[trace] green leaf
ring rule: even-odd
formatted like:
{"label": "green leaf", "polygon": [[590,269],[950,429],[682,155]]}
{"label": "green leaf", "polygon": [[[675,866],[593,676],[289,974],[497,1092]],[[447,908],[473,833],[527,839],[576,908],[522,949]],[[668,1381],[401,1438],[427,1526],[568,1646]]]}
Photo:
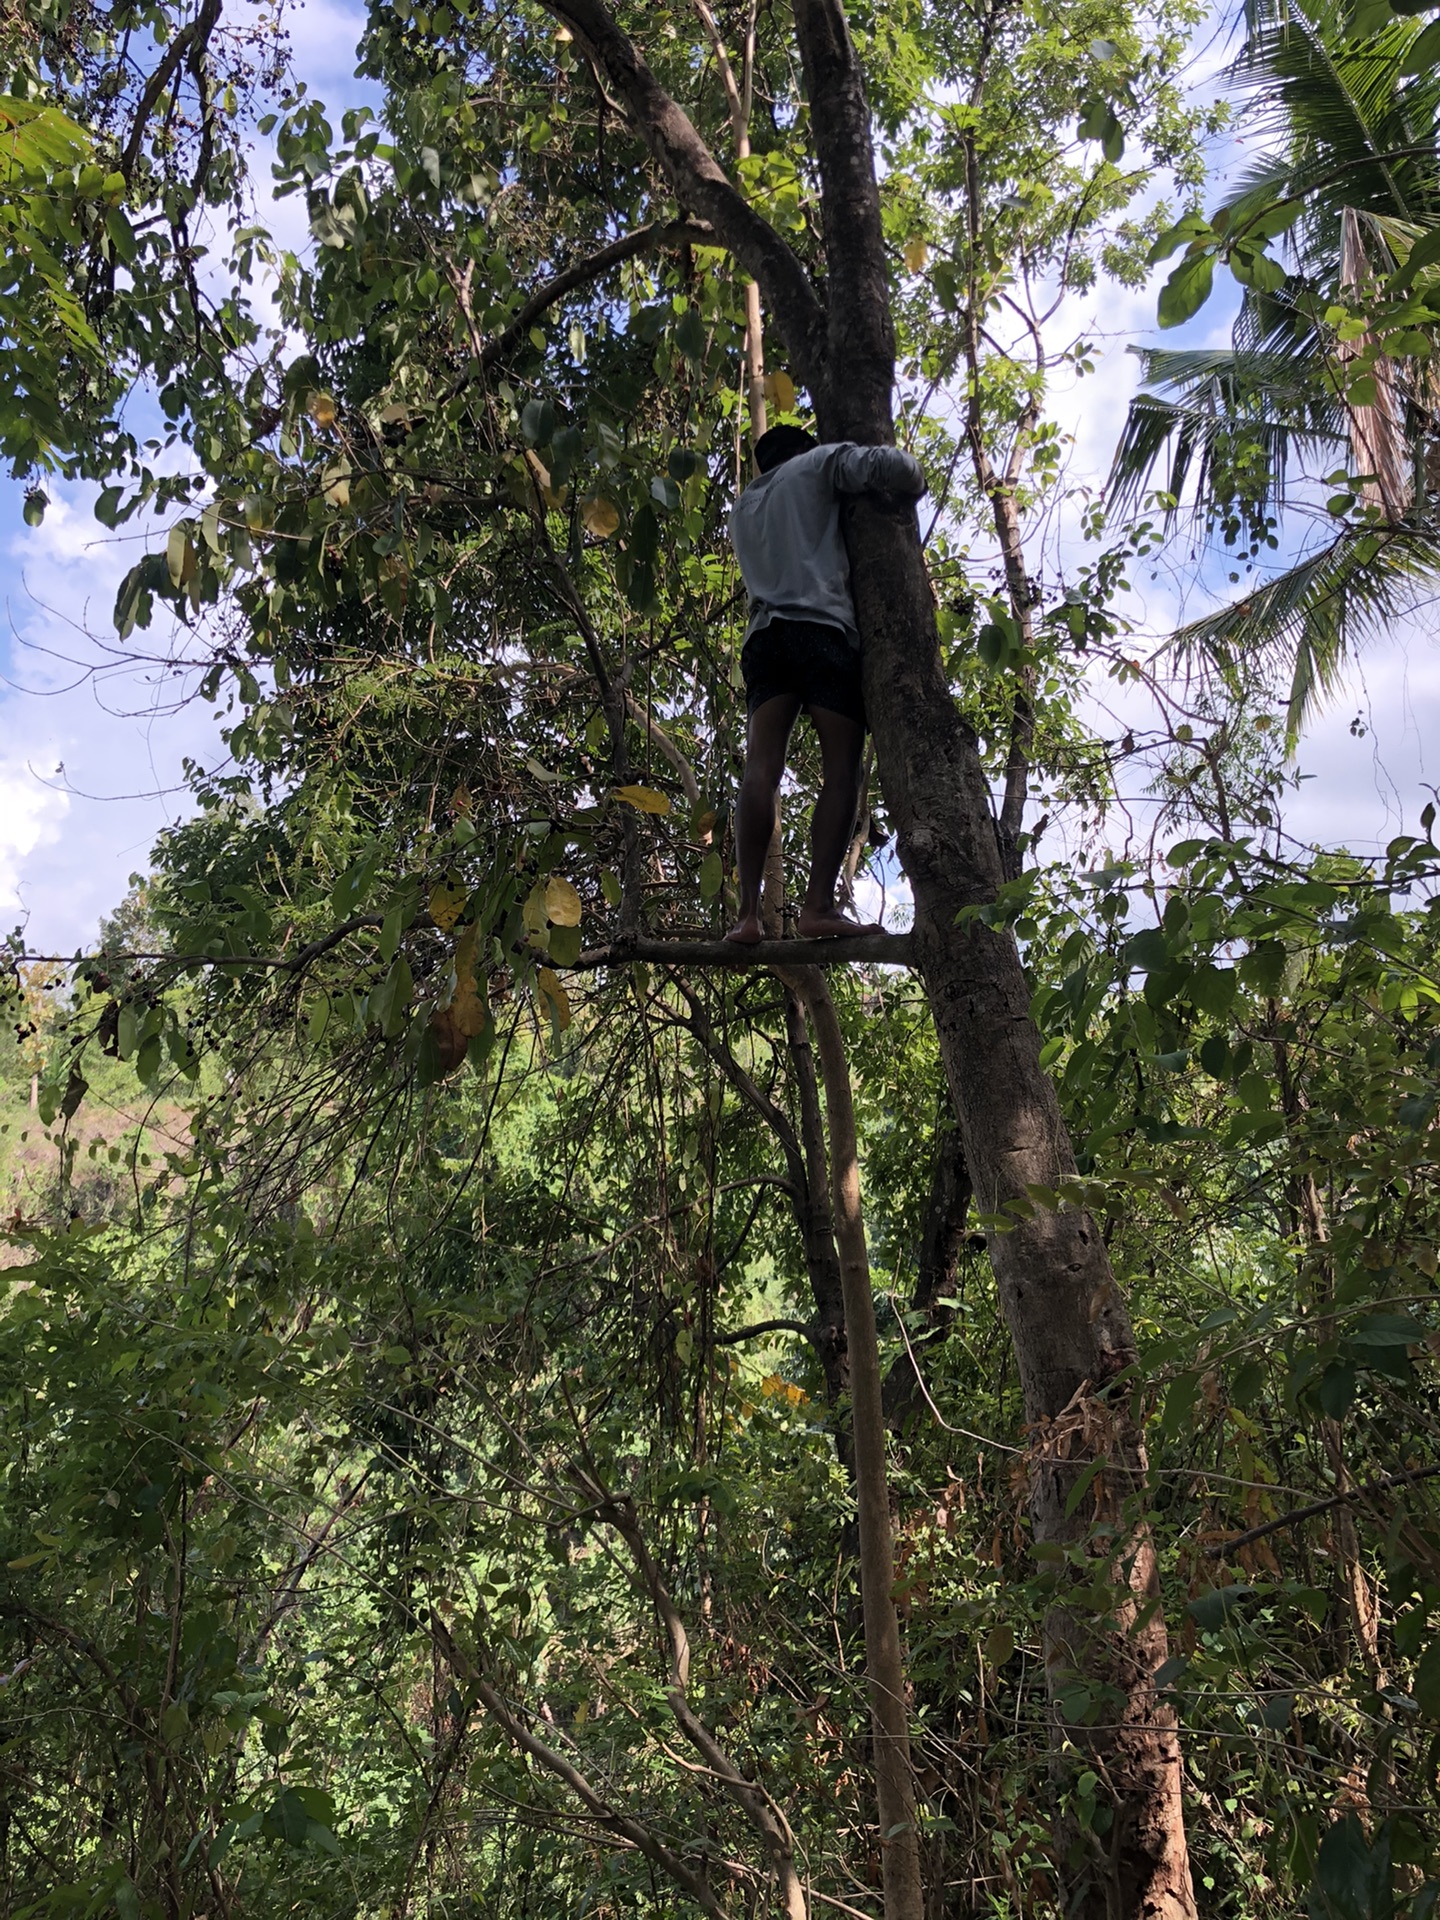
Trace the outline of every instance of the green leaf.
{"label": "green leaf", "polygon": [[[1394,290],[1401,291],[1409,288],[1418,272],[1440,263],[1440,227],[1422,236],[1414,242],[1403,266],[1393,277],[1391,285]],[[1436,21],[1434,28],[1426,31],[1440,31],[1440,21]]]}
{"label": "green leaf", "polygon": [[553,439],[556,423],[556,416],[553,404],[549,399],[533,399],[525,405],[521,415],[521,432],[527,444],[532,447],[546,446]]}
{"label": "green leaf", "polygon": [[1096,1478],[1104,1469],[1107,1463],[1105,1456],[1101,1455],[1090,1461],[1077,1479],[1066,1500],[1064,1512],[1067,1519],[1076,1512]]}
{"label": "green leaf", "polygon": [[1286,284],[1288,276],[1284,267],[1257,247],[1246,246],[1234,249],[1225,257],[1233,275],[1240,284],[1266,292],[1277,292]]}
{"label": "green leaf", "polygon": [[1348,1345],[1366,1348],[1385,1348],[1402,1347],[1422,1343],[1427,1330],[1407,1315],[1373,1314],[1364,1317],[1353,1327],[1346,1329],[1344,1337]]}
{"label": "green leaf", "polygon": [[1259,1395],[1266,1379],[1266,1368],[1261,1361],[1252,1359],[1245,1362],[1236,1372],[1231,1383],[1230,1398],[1233,1404],[1243,1410],[1249,1407]]}
{"label": "green leaf", "polygon": [[699,873],[699,887],[702,899],[709,900],[715,897],[719,892],[723,883],[723,864],[718,853],[712,850],[706,854],[701,863]]}
{"label": "green leaf", "polygon": [[582,949],[582,935],[580,926],[553,925],[549,930],[548,945],[550,959],[555,966],[562,967],[574,966]]}
{"label": "green leaf", "polygon": [[1111,102],[1099,96],[1093,96],[1082,103],[1077,130],[1081,139],[1099,141],[1106,159],[1113,164],[1118,162],[1123,155],[1124,131]]}
{"label": "green leaf", "polygon": [[1154,266],[1170,257],[1183,246],[1197,240],[1213,240],[1217,237],[1203,214],[1193,210],[1184,215],[1181,220],[1162,234],[1151,247],[1147,257],[1147,265]]}
{"label": "green leaf", "polygon": [[1206,1632],[1215,1632],[1222,1629],[1231,1615],[1255,1596],[1255,1589],[1248,1585],[1234,1585],[1209,1591],[1187,1602],[1187,1611],[1200,1629]]}
{"label": "green leaf", "polygon": [[286,1788],[280,1793],[275,1804],[275,1812],[281,1836],[289,1845],[296,1847],[302,1846],[308,1836],[310,1819],[301,1796],[294,1789]]}
{"label": "green leaf", "polygon": [[[1390,1878],[1388,1848],[1380,1840],[1373,1851],[1357,1816],[1348,1813],[1330,1828],[1320,1846],[1316,1861],[1314,1890],[1326,1904],[1310,1908],[1328,1920],[1378,1920],[1381,1913],[1394,1911],[1387,1897]],[[1382,1871],[1386,1885],[1383,1891],[1378,1882]]]}
{"label": "green leaf", "polygon": [[1236,997],[1237,979],[1233,969],[1218,967],[1208,962],[1201,962],[1195,967],[1186,990],[1186,996],[1198,1011],[1221,1018],[1230,1011]]}
{"label": "green leaf", "polygon": [[1343,1419],[1354,1399],[1358,1375],[1354,1366],[1341,1361],[1334,1361],[1327,1367],[1319,1385],[1317,1397],[1322,1410],[1330,1419]]}
{"label": "green leaf", "polygon": [[706,344],[706,331],[702,317],[697,307],[691,305],[681,318],[675,333],[676,342],[683,354],[692,361],[700,361],[704,356]]}
{"label": "green leaf", "polygon": [[1432,22],[1415,38],[1400,64],[1399,73],[1406,77],[1426,74],[1440,64],[1440,19]]}
{"label": "green leaf", "polygon": [[1159,325],[1163,328],[1171,328],[1182,324],[1198,312],[1210,295],[1213,281],[1214,257],[1212,253],[1204,252],[1183,260],[1170,276],[1160,294],[1158,306]]}

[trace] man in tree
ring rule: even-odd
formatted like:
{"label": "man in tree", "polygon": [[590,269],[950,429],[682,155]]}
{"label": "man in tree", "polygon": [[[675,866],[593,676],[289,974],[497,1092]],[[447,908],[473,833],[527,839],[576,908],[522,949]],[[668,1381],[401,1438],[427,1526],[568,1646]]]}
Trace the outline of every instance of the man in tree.
{"label": "man in tree", "polygon": [[754,451],[760,476],[743,492],[730,517],[730,537],[750,599],[750,618],[741,660],[747,703],[747,751],[737,810],[736,834],[740,892],[739,918],[725,938],[739,944],[756,944],[763,936],[759,907],[764,863],[776,822],[777,799],[792,728],[800,710],[808,711],[820,741],[823,785],[812,817],[810,873],[797,927],[801,937],[826,938],[868,931],[836,907],[835,888],[857,814],[865,730],[859,638],[840,518],[840,495],[870,492],[917,498],[926,490],[923,472],[913,456],[889,445],[820,444],[800,426],[780,425],[761,436]]}

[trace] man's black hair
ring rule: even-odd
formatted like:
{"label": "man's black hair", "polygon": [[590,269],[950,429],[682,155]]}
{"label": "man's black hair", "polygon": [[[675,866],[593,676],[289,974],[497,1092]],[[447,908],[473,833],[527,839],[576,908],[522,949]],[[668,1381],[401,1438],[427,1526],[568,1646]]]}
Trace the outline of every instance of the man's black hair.
{"label": "man's black hair", "polygon": [[768,473],[786,461],[817,446],[818,442],[806,429],[790,424],[782,424],[768,430],[757,440],[754,452],[756,464],[761,474]]}

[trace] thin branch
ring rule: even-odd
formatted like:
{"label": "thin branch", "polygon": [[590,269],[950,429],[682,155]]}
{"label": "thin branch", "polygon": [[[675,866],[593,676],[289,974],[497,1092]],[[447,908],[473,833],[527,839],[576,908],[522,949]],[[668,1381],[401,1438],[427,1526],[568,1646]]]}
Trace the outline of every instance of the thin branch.
{"label": "thin branch", "polygon": [[794,1837],[780,1808],[762,1786],[746,1778],[717,1737],[695,1712],[688,1698],[690,1648],[687,1630],[645,1540],[631,1501],[610,1495],[587,1471],[572,1465],[571,1476],[584,1495],[596,1503],[598,1516],[614,1527],[628,1546],[642,1584],[648,1593],[665,1630],[669,1651],[669,1681],[665,1696],[678,1726],[729,1798],[745,1813],[760,1839],[780,1887],[781,1901],[787,1920],[807,1920],[808,1908],[794,1861]]}
{"label": "thin branch", "polygon": [[750,1325],[742,1329],[722,1334],[711,1335],[704,1344],[713,1347],[721,1347],[737,1344],[772,1333],[782,1331],[794,1332],[814,1344],[818,1343],[817,1331],[805,1322],[787,1318],[774,1318]]}
{"label": "thin branch", "polygon": [[452,1673],[474,1689],[487,1711],[515,1744],[568,1786],[593,1818],[622,1835],[694,1899],[710,1920],[727,1919],[706,1882],[650,1830],[632,1817],[609,1807],[582,1773],[565,1756],[536,1737],[513,1712],[458,1645],[442,1620],[432,1613],[430,1625],[435,1647]]}
{"label": "thin branch", "polygon": [[1383,1477],[1294,1509],[1206,1549],[1206,1557],[1214,1559],[1228,1556],[1236,1550],[1285,1527],[1296,1524],[1337,1507],[1401,1486],[1411,1485],[1440,1474],[1440,1463]]}

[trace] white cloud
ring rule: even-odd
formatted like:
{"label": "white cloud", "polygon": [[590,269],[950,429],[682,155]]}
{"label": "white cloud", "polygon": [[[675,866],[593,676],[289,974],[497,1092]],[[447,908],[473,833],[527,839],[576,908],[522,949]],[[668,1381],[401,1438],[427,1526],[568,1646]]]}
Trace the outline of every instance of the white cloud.
{"label": "white cloud", "polygon": [[224,752],[212,713],[193,699],[199,640],[162,618],[124,644],[115,639],[110,615],[118,582],[148,543],[158,544],[154,525],[111,536],[93,520],[94,488],[51,485],[52,502],[41,528],[16,532],[0,554],[0,609],[8,642],[0,702],[0,886],[6,906],[19,902],[31,948],[61,954],[93,940],[97,921],[123,898],[131,873],[147,870],[151,848],[162,829],[190,809],[182,765],[187,756],[213,764]]}
{"label": "white cloud", "polygon": [[24,877],[32,856],[60,841],[70,804],[68,796],[43,780],[32,765],[17,758],[0,759],[0,911],[23,919],[27,905]]}

